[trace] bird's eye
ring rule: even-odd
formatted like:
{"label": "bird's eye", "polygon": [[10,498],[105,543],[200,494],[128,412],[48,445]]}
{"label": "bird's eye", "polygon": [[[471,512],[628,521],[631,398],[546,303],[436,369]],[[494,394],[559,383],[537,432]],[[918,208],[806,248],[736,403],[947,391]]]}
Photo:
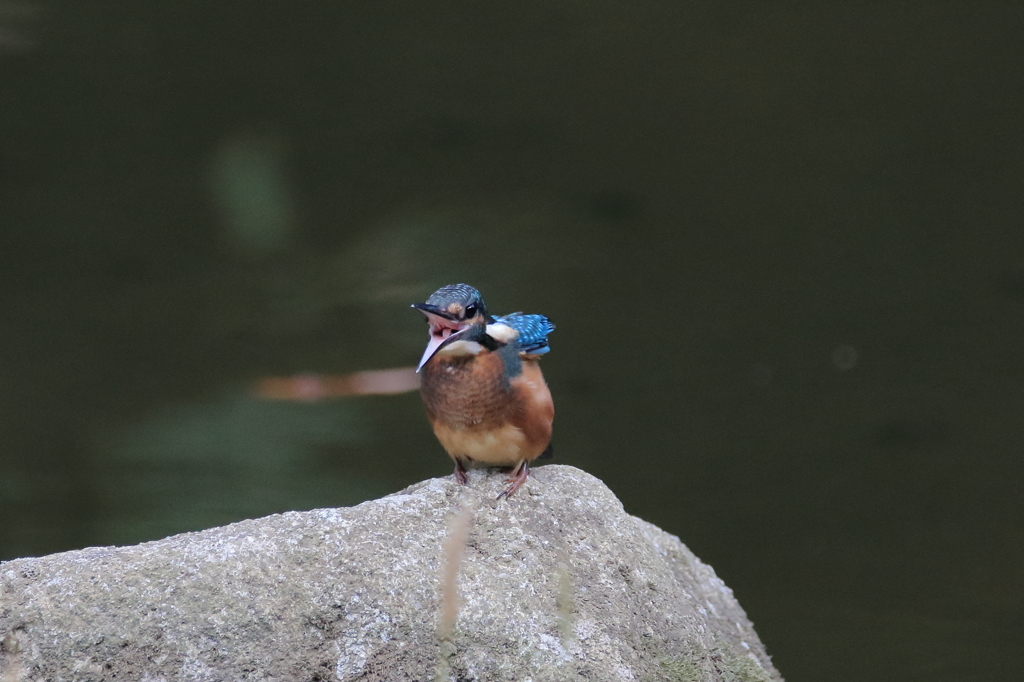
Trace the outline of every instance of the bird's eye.
{"label": "bird's eye", "polygon": [[476,316],[479,307],[475,304],[471,304],[465,308],[465,319],[470,319]]}

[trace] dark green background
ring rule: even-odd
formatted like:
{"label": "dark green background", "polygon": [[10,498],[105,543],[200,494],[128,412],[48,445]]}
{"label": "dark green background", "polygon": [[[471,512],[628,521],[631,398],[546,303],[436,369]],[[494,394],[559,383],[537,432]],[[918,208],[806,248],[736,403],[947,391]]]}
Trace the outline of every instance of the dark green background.
{"label": "dark green background", "polygon": [[426,339],[423,320],[406,306],[446,283],[465,280],[481,289],[494,312],[545,312],[558,324],[544,368],[556,400],[556,459],[602,477],[632,512],[678,535],[732,587],[788,680],[1006,680],[1024,677],[1024,462],[1024,4],[1008,3],[474,2],[0,2],[0,558],[35,555],[98,544],[133,543],[279,511],[356,503],[451,470],[414,394],[301,404],[260,402],[248,393],[256,378],[302,372],[335,373],[412,364]]}

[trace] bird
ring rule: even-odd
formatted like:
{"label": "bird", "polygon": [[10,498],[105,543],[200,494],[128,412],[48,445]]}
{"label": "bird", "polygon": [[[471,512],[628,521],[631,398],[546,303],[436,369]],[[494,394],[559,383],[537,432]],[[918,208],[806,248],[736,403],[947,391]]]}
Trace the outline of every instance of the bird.
{"label": "bird", "polygon": [[455,464],[454,475],[457,482],[467,484],[466,467],[508,467],[511,471],[507,486],[497,498],[509,498],[527,481],[530,461],[552,455],[551,441],[554,412],[553,400],[538,363],[539,358],[549,352],[548,336],[555,327],[544,315],[516,313],[500,316],[489,314],[479,290],[462,283],[440,287],[425,302],[411,304],[424,315],[429,326],[429,341],[416,370],[421,374],[420,391],[434,433]]}

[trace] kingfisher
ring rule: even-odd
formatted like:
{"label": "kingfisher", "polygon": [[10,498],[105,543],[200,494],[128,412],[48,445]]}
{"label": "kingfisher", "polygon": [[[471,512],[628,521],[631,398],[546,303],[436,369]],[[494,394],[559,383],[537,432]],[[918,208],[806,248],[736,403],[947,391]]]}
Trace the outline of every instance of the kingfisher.
{"label": "kingfisher", "polygon": [[554,409],[552,398],[538,364],[539,358],[550,350],[547,338],[555,327],[544,315],[516,313],[502,316],[490,316],[478,290],[466,284],[451,284],[438,289],[424,302],[411,305],[425,315],[429,328],[429,341],[416,370],[422,374],[420,387],[428,418],[438,439],[455,463],[454,476],[459,483],[466,484],[466,467],[481,466],[506,467],[511,469],[508,486],[498,498],[512,496],[527,480],[530,462],[538,458],[551,456],[551,440]]}

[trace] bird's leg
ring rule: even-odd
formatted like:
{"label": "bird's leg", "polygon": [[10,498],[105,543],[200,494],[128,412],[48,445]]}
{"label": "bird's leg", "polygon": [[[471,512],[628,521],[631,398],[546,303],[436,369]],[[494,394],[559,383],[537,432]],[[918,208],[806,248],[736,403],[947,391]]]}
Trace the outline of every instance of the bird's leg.
{"label": "bird's leg", "polygon": [[461,458],[455,458],[455,464],[454,475],[457,482],[464,485],[467,484],[468,480],[464,464]]}
{"label": "bird's leg", "polygon": [[526,481],[529,473],[528,461],[522,460],[511,473],[511,477],[506,480],[511,484],[503,492],[499,494],[498,499],[511,497]]}

